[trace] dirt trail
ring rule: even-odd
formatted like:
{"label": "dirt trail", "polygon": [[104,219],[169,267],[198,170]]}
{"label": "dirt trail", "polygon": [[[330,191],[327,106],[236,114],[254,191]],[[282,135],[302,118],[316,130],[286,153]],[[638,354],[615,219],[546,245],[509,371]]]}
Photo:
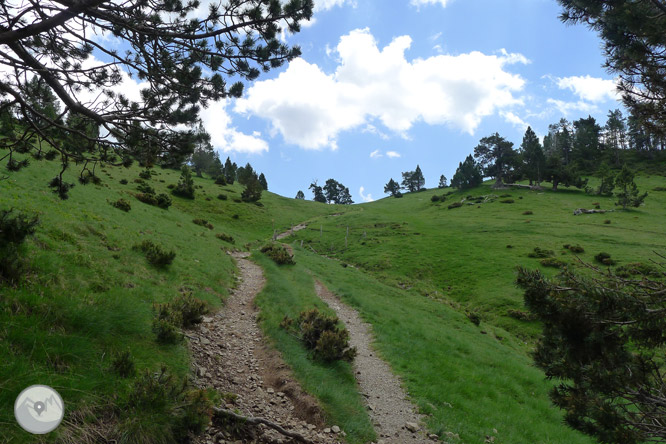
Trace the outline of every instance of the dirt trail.
{"label": "dirt trail", "polygon": [[[267,346],[256,321],[258,312],[254,304],[254,299],[265,283],[261,268],[246,259],[247,253],[234,253],[240,273],[240,285],[227,300],[224,308],[213,316],[204,318],[203,324],[194,331],[188,333],[189,343],[196,383],[200,387],[212,387],[223,393],[234,393],[237,399],[227,398],[227,409],[237,409],[242,415],[261,417],[281,425],[286,429],[300,434],[315,443],[338,443],[337,435],[327,429],[323,430],[320,411],[315,400],[301,390],[297,383],[293,381],[286,366],[277,352]],[[224,430],[213,425],[194,442],[199,444],[254,443],[286,444],[294,441],[262,426],[258,426],[256,435],[242,440],[226,435]]]}
{"label": "dirt trail", "polygon": [[308,225],[302,223],[295,226],[294,226],[289,230],[284,232],[277,235],[275,239],[280,240],[285,238],[291,235],[295,232],[299,231],[306,228],[307,226]]}
{"label": "dirt trail", "polygon": [[350,334],[350,344],[357,348],[358,353],[354,361],[354,369],[361,393],[366,397],[368,409],[379,438],[378,443],[395,444],[423,444],[432,442],[422,430],[421,421],[424,417],[416,413],[415,409],[401,385],[400,380],[393,373],[387,363],[378,357],[371,346],[373,339],[370,325],[362,321],[358,313],[353,309],[344,304],[320,282],[316,280],[315,284],[317,295],[334,310],[339,318],[344,323]]}

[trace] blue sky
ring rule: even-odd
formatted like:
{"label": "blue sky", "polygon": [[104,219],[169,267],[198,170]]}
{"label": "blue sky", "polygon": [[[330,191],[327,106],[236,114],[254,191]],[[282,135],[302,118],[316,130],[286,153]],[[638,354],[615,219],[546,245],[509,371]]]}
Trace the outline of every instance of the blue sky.
{"label": "blue sky", "polygon": [[546,134],[548,126],[563,117],[573,120],[592,114],[603,126],[609,109],[619,108],[612,75],[604,70],[600,38],[583,26],[565,26],[558,20],[559,6],[555,0],[316,0],[315,18],[296,35],[284,35],[285,41],[302,47],[302,57],[279,69],[262,75],[254,83],[247,85],[243,99],[215,103],[203,112],[204,123],[223,159],[229,156],[240,165],[249,162],[267,177],[270,191],[292,198],[300,188],[310,200],[308,184],[333,178],[348,186],[356,203],[384,197],[383,186],[391,177],[400,181],[402,171],[413,170],[418,163],[424,172],[427,187],[436,187],[441,173],[451,178],[459,162],[472,152],[480,138],[498,132],[518,146],[528,124],[541,136]]}

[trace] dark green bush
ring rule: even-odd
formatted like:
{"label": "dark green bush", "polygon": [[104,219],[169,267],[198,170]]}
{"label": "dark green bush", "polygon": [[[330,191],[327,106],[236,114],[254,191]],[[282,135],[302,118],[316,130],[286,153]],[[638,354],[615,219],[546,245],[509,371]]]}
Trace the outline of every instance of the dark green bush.
{"label": "dark green bush", "polygon": [[143,184],[146,182],[142,179],[140,178],[136,178],[132,181],[135,183],[139,184]]}
{"label": "dark green bush", "polygon": [[613,265],[617,262],[616,261],[612,259],[610,254],[603,252],[600,253],[594,256],[596,262],[600,263],[608,266]]}
{"label": "dark green bush", "polygon": [[147,169],[140,172],[139,175],[140,178],[146,180],[150,180],[152,177],[151,171],[148,169]]}
{"label": "dark green bush", "polygon": [[131,210],[131,206],[130,202],[122,198],[121,198],[116,201],[111,203],[112,206],[126,212],[128,212]]}
{"label": "dark green bush", "polygon": [[150,205],[155,206],[157,205],[157,198],[155,194],[149,193],[136,193],[135,196],[138,200],[142,202]]}
{"label": "dark green bush", "polygon": [[467,317],[470,321],[471,322],[478,327],[480,324],[481,320],[480,315],[476,312],[468,312],[466,315]]}
{"label": "dark green bush", "polygon": [[124,185],[128,184],[128,183],[127,179],[121,179],[119,182]]}
{"label": "dark green bush", "polygon": [[0,281],[4,280],[13,283],[17,282],[23,275],[25,270],[24,255],[24,243],[26,238],[35,233],[39,221],[37,216],[29,216],[23,213],[14,213],[13,209],[7,210],[0,210]]}
{"label": "dark green bush", "polygon": [[229,197],[225,194],[220,194],[216,197],[221,200],[225,200],[225,202],[228,198]]}
{"label": "dark green bush", "polygon": [[192,222],[197,225],[203,226],[211,230],[214,229],[214,226],[206,220],[204,219],[197,218],[192,220]]}
{"label": "dark green bush", "polygon": [[566,263],[559,259],[553,257],[549,257],[540,260],[541,265],[548,267],[558,268],[562,268],[566,266]]}
{"label": "dark green bush", "polygon": [[112,358],[111,365],[111,371],[115,373],[121,377],[126,378],[134,375],[136,371],[134,360],[129,349],[121,352],[114,353]]}
{"label": "dark green bush", "polygon": [[521,214],[526,215],[533,215],[533,211],[529,210],[525,211]]}
{"label": "dark green bush", "polygon": [[563,248],[567,249],[574,253],[582,253],[585,251],[583,247],[577,244],[575,245],[574,245],[567,244],[563,245]]}
{"label": "dark green bush", "polygon": [[173,190],[174,189],[176,185],[174,184],[168,184],[167,187],[167,189]]}
{"label": "dark green bush", "polygon": [[156,372],[146,369],[135,382],[130,392],[120,406],[122,418],[117,427],[117,434],[122,437],[132,437],[128,441],[120,440],[117,442],[140,443],[189,443],[193,436],[203,432],[211,419],[214,406],[219,397],[211,390],[203,390],[190,387],[186,377],[178,379],[168,372],[166,366],[162,366],[160,371]]}
{"label": "dark green bush", "polygon": [[260,251],[265,254],[278,264],[282,265],[285,264],[294,264],[293,256],[289,252],[283,245],[275,243],[271,243],[266,245],[262,247]]}
{"label": "dark green bush", "polygon": [[138,186],[137,185],[137,190],[143,193],[148,194],[155,194],[155,189],[151,186],[149,184],[143,183]]}
{"label": "dark green bush", "polygon": [[166,252],[161,246],[155,244],[149,240],[145,240],[140,244],[138,244],[133,247],[134,250],[142,251],[145,255],[149,263],[157,267],[161,268],[171,264],[176,255],[177,254],[173,251]]}
{"label": "dark green bush", "polygon": [[231,236],[227,234],[223,233],[217,233],[216,236],[219,239],[229,243],[234,244],[235,242],[234,238]]}
{"label": "dark green bush", "polygon": [[234,198],[233,201],[236,203],[242,203],[242,200],[238,198]]}
{"label": "dark green bush", "polygon": [[554,251],[552,250],[548,250],[542,249],[539,247],[535,247],[533,251],[534,252],[529,253],[527,257],[534,258],[545,258],[554,256]]}
{"label": "dark green bush", "polygon": [[666,191],[666,187],[662,186],[657,186],[659,187],[655,187],[654,186],[653,191]]}
{"label": "dark green bush", "polygon": [[520,310],[514,309],[511,309],[507,310],[507,315],[515,319],[521,320],[524,321],[532,321],[536,319],[535,314],[534,316],[531,312],[527,312]]}
{"label": "dark green bush", "polygon": [[503,198],[510,198],[513,196],[509,194],[503,194],[498,197]]}
{"label": "dark green bush", "polygon": [[195,199],[195,187],[194,182],[192,178],[191,170],[187,166],[183,166],[181,170],[181,176],[177,185],[172,189],[172,193],[177,196],[186,198],[191,199]]}
{"label": "dark green bush", "polygon": [[651,265],[638,262],[634,263],[631,263],[617,267],[615,271],[615,275],[625,278],[629,278],[634,276],[655,277],[663,276],[662,275],[657,268]]}
{"label": "dark green bush", "polygon": [[305,345],[306,349],[310,350],[315,357],[326,362],[332,362],[338,360],[343,360],[349,362],[353,361],[357,352],[355,348],[349,346],[349,334],[346,329],[337,327],[338,318],[333,316],[327,316],[315,308],[300,313],[298,318],[295,323],[292,319],[285,317],[280,326],[285,329],[293,331],[298,335]]}
{"label": "dark green bush", "polygon": [[450,209],[462,207],[462,203],[460,202],[455,202],[453,203],[448,205],[448,209]]}
{"label": "dark green bush", "polygon": [[604,219],[604,224],[611,224],[611,220],[607,219],[605,221]]}
{"label": "dark green bush", "polygon": [[501,202],[499,203],[502,203],[511,204],[515,202],[514,199],[504,199],[499,201]]}
{"label": "dark green bush", "polygon": [[223,186],[227,185],[227,183],[224,176],[222,174],[215,179],[215,184]]}
{"label": "dark green bush", "polygon": [[440,201],[440,197],[436,195],[433,195],[431,198],[432,203],[433,202],[437,202]]}
{"label": "dark green bush", "polygon": [[170,196],[164,193],[161,193],[156,196],[156,205],[160,208],[164,209],[168,209],[172,204],[172,200]]}

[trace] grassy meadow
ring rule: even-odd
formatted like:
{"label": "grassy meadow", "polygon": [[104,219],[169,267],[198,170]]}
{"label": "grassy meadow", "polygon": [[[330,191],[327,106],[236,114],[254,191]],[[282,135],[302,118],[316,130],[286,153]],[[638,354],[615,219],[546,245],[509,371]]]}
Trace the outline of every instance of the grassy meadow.
{"label": "grassy meadow", "polygon": [[[116,409],[115,421],[154,421],[117,411],[129,394],[137,377],[122,378],[110,370],[115,356],[129,349],[138,370],[156,372],[163,363],[179,378],[190,374],[185,345],[159,345],[152,330],[153,304],[169,301],[186,290],[206,302],[211,310],[219,309],[235,281],[235,267],[228,249],[256,250],[275,234],[304,221],[309,227],[284,240],[295,249],[296,266],[278,266],[258,252],[251,257],[264,269],[268,283],[257,299],[261,325],[305,389],[319,399],[330,423],[343,427],[350,443],[369,442],[376,438],[348,364],[326,365],[310,360],[298,341],[277,326],[285,315],[295,318],[302,309],[326,306],[316,297],[312,276],[320,279],[373,325],[377,350],[400,376],[413,401],[426,416],[428,429],[452,443],[482,443],[494,435],[494,443],[589,443],[593,441],[563,425],[561,413],[551,405],[547,395],[550,385],[528,356],[540,329],[535,321],[517,319],[514,313],[524,311],[521,293],[514,284],[517,265],[558,272],[527,256],[535,247],[552,250],[557,258],[577,268],[576,256],[589,263],[598,252],[607,252],[621,264],[650,261],[666,250],[666,192],[651,189],[666,186],[666,178],[657,175],[638,177],[638,187],[651,193],[641,208],[574,217],[575,208],[615,209],[613,198],[592,196],[578,190],[492,190],[488,183],[469,191],[448,194],[445,201],[432,202],[432,197],[449,193],[450,189],[431,190],[354,206],[336,206],[286,198],[265,191],[259,205],[240,202],[241,185],[217,186],[209,178],[195,178],[197,196],[193,201],[176,197],[168,211],[139,202],[135,197],[140,168],[103,168],[99,173],[102,185],[76,185],[63,202],[45,185],[59,171],[59,163],[43,161],[0,181],[0,209],[12,208],[40,216],[36,234],[25,243],[29,272],[20,285],[0,287],[0,442],[27,443],[35,440],[15,424],[12,408],[16,396],[26,386],[38,383],[54,386],[66,401],[66,423],[40,442],[56,442],[88,424],[103,420],[105,411]],[[177,253],[172,265],[155,269],[134,246],[147,239]],[[157,168],[148,183],[160,194],[177,181],[181,172]],[[122,197],[133,207],[126,213],[109,204]],[[477,196],[497,195],[493,202],[468,204]],[[576,255],[562,246],[579,243],[585,251]],[[66,182],[77,182],[75,166],[65,175]],[[479,327],[468,320],[469,311],[480,314]],[[205,219],[213,229],[194,224],[193,219]],[[215,237],[223,233],[233,238],[233,243]],[[460,208],[448,209],[449,204],[465,200]]]}

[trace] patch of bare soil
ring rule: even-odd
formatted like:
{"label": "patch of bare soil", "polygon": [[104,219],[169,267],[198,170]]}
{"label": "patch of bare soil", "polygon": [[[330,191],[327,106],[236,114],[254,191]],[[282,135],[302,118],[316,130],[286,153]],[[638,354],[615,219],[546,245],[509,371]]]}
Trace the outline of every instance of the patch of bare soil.
{"label": "patch of bare soil", "polygon": [[418,414],[413,405],[408,399],[399,379],[392,371],[387,363],[378,357],[371,345],[373,341],[371,326],[363,321],[355,310],[344,304],[320,282],[316,280],[315,285],[318,296],[332,308],[348,330],[350,334],[350,344],[356,348],[358,353],[353,364],[356,377],[361,392],[365,397],[370,416],[380,438],[377,443],[396,444],[425,444],[437,439],[437,435],[426,435],[421,424],[423,416]]}
{"label": "patch of bare soil", "polygon": [[[322,413],[313,397],[306,394],[294,380],[279,354],[267,345],[257,324],[257,311],[253,300],[265,283],[261,268],[247,259],[247,254],[237,253],[235,257],[240,271],[240,285],[227,300],[224,308],[211,317],[204,318],[204,323],[197,329],[188,334],[196,385],[200,387],[211,387],[225,394],[226,409],[235,411],[244,416],[259,417],[279,425],[288,431],[297,433],[314,443],[339,443],[339,436],[329,429],[323,429]],[[241,436],[230,436],[228,427],[214,420],[205,433],[196,440],[196,444],[253,443],[285,444],[299,441],[284,436],[263,425],[257,425]]]}

